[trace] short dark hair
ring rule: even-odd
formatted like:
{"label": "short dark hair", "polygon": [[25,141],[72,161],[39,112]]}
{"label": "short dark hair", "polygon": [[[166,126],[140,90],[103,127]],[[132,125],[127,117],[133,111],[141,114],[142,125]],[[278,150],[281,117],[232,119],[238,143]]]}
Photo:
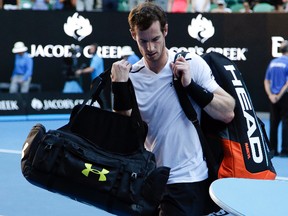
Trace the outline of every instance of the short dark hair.
{"label": "short dark hair", "polygon": [[284,40],[281,44],[280,48],[280,52],[283,53],[287,53],[288,51],[288,41],[286,40]]}
{"label": "short dark hair", "polygon": [[167,23],[167,16],[164,10],[159,6],[152,2],[145,2],[143,3],[138,5],[130,11],[128,18],[128,21],[131,31],[134,31],[137,26],[139,30],[143,31],[148,29],[155,21],[159,21],[160,23],[161,31],[164,32],[165,26]]}

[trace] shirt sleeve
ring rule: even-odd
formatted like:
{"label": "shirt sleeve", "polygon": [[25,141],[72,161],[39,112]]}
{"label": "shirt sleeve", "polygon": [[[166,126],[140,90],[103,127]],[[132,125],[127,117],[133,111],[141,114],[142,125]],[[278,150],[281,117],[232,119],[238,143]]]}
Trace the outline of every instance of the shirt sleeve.
{"label": "shirt sleeve", "polygon": [[26,61],[26,70],[24,75],[23,80],[26,81],[32,76],[33,72],[33,59],[29,56],[27,54]]}
{"label": "shirt sleeve", "polygon": [[191,74],[192,78],[197,84],[201,86],[207,90],[211,92],[214,92],[219,86],[215,80],[215,79],[209,66],[203,58],[198,55],[195,54],[191,56],[191,61],[190,65],[191,69]]}

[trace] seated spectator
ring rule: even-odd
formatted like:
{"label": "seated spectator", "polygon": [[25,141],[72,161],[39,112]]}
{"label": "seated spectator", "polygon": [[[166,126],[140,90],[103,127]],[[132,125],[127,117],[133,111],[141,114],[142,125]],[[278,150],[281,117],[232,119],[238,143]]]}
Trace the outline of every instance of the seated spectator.
{"label": "seated spectator", "polygon": [[285,12],[284,7],[285,5],[283,4],[287,2],[287,0],[275,0],[273,1],[272,2],[272,6],[273,4],[275,8],[275,12]]}
{"label": "seated spectator", "polygon": [[217,0],[217,7],[211,10],[211,13],[232,13],[232,10],[226,6],[226,4],[224,0]]}
{"label": "seated spectator", "polygon": [[78,0],[63,0],[65,1],[61,0],[60,0],[63,4],[63,10],[71,10],[75,11],[76,9],[76,3],[77,2],[74,2]]}
{"label": "seated spectator", "polygon": [[168,5],[167,12],[176,13],[186,13],[188,10],[189,4],[190,4],[192,0],[168,0]]}
{"label": "seated spectator", "polygon": [[32,0],[32,10],[49,10],[49,0]]}
{"label": "seated spectator", "polygon": [[20,9],[20,0],[0,0],[0,9],[9,10],[16,10]]}
{"label": "seated spectator", "polygon": [[104,12],[108,11],[106,12],[118,11],[118,5],[119,1],[117,0],[102,0],[102,9]]}
{"label": "seated spectator", "polygon": [[51,9],[54,10],[76,10],[76,2],[80,1],[78,0],[54,0],[50,1],[51,3]]}
{"label": "seated spectator", "polygon": [[198,13],[208,12],[210,11],[211,1],[209,0],[192,0],[192,11],[190,12],[200,12]]}
{"label": "seated spectator", "polygon": [[64,4],[62,0],[57,0],[53,1],[53,4],[51,5],[51,9],[54,10],[62,10],[64,8]]}
{"label": "seated spectator", "polygon": [[163,10],[167,12],[168,8],[168,1],[166,0],[154,0],[155,3],[160,6]]}
{"label": "seated spectator", "polygon": [[129,10],[131,10],[135,7],[140,3],[144,2],[146,0],[128,0],[128,6]]}
{"label": "seated spectator", "polygon": [[94,0],[76,0],[76,11],[93,11],[94,7]]}
{"label": "seated spectator", "polygon": [[241,9],[240,10],[241,13],[252,13],[253,11],[250,7],[250,5],[248,1],[244,1],[243,4],[243,8]]}

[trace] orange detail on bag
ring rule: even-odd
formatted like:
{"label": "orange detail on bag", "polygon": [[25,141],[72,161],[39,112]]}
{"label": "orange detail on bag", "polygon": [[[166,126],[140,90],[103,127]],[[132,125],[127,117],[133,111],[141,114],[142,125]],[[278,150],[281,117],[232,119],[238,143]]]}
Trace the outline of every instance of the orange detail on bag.
{"label": "orange detail on bag", "polygon": [[[240,143],[231,141],[232,140],[223,139],[222,142],[223,147],[224,155],[223,159],[218,171],[218,178],[223,178],[232,177],[258,179],[262,179],[273,180],[276,178],[276,174],[269,170],[266,170],[262,172],[253,173],[249,172],[246,168],[245,162],[243,157],[244,157],[241,147]],[[250,151],[250,150],[247,143],[246,142],[245,146],[247,157],[249,160],[251,158]]]}

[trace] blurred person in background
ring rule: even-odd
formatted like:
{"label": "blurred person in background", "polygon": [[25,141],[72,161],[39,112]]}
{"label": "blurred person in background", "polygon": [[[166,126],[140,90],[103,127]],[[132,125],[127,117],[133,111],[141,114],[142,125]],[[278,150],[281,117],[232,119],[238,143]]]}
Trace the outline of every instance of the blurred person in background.
{"label": "blurred person in background", "polygon": [[16,10],[20,9],[20,0],[0,0],[0,9],[9,10]]}
{"label": "blurred person in background", "polygon": [[102,10],[105,12],[119,11],[118,10],[119,1],[117,0],[102,0]]}
{"label": "blurred person in background", "polygon": [[[285,4],[286,0],[273,0],[267,1],[263,0],[263,2],[266,2],[274,6],[275,8],[275,12],[281,12],[279,13],[284,12],[285,12],[284,9],[284,5],[285,7],[284,2]],[[260,2],[262,2],[261,0]]]}
{"label": "blurred person in background", "polygon": [[92,0],[75,0],[76,10],[77,11],[93,11],[94,9],[94,2],[96,1]]}
{"label": "blurred person in background", "polygon": [[[96,43],[92,43],[94,44],[91,44],[88,52],[92,57],[90,61],[90,65],[89,66],[82,69],[80,69],[76,70],[75,74],[79,76],[82,75],[87,74],[91,74],[91,82],[103,72],[104,72],[104,62],[103,58],[99,56],[97,52],[98,50],[98,46],[100,46]],[[111,96],[110,92],[109,85],[103,89],[105,90],[100,93],[100,98],[102,101],[101,105],[103,109],[107,109],[107,110],[111,109]]]}
{"label": "blurred person in background", "polygon": [[140,59],[134,52],[131,48],[130,46],[124,46],[122,49],[121,55],[122,53],[122,58],[123,58],[131,64],[133,64],[139,61]]}
{"label": "blurred person in background", "polygon": [[198,13],[208,12],[210,11],[211,3],[211,1],[209,0],[192,0],[192,4],[191,8],[192,7],[190,12],[200,12]]}
{"label": "blurred person in background", "polygon": [[12,51],[15,55],[14,68],[12,74],[9,92],[11,93],[15,93],[19,92],[19,88],[21,93],[25,93],[29,92],[29,89],[32,78],[33,70],[33,60],[29,53],[27,51],[28,49],[23,42],[20,41],[15,43],[13,48]]}
{"label": "blurred person in background", "polygon": [[217,0],[217,7],[211,10],[211,13],[232,13],[232,10],[226,6],[226,2],[223,0]]}
{"label": "blurred person in background", "polygon": [[129,10],[131,10],[135,7],[140,3],[142,3],[146,0],[128,0],[128,4]]}
{"label": "blurred person in background", "polygon": [[253,13],[253,10],[252,10],[248,1],[244,1],[243,4],[243,8],[239,10],[239,12],[244,13]]}
{"label": "blurred person in background", "polygon": [[[265,77],[264,82],[264,87],[271,104],[270,109],[270,144],[275,156],[279,155],[283,157],[288,157],[288,91],[288,41],[285,40],[280,47],[281,56],[272,60],[267,68]],[[282,148],[280,154],[278,152],[278,127],[282,120]]]}
{"label": "blurred person in background", "polygon": [[168,12],[168,8],[169,0],[146,0],[146,2],[152,2],[159,6],[160,7],[166,12]]}
{"label": "blurred person in background", "polygon": [[31,0],[32,4],[32,10],[40,10],[42,11],[49,10],[49,5],[50,7],[49,3],[49,0]]}
{"label": "blurred person in background", "polygon": [[[80,46],[72,44],[70,50],[71,56],[67,57],[64,57],[63,62],[63,73],[65,80],[64,88],[63,89],[63,93],[82,93],[83,91],[82,86],[82,82],[81,77],[75,74],[75,72],[78,68],[78,62],[77,53],[78,53],[82,51],[82,48]],[[84,65],[79,68],[82,68],[86,65]]]}
{"label": "blurred person in background", "polygon": [[191,4],[192,4],[191,0],[168,0],[168,5],[167,12],[176,13],[186,13],[188,11],[190,3]]}
{"label": "blurred person in background", "polygon": [[91,44],[88,52],[92,57],[89,66],[85,68],[76,70],[76,74],[78,75],[85,74],[91,74],[91,81],[101,74],[104,70],[104,61],[97,53],[98,48],[98,44],[96,43],[92,43],[94,44]]}

